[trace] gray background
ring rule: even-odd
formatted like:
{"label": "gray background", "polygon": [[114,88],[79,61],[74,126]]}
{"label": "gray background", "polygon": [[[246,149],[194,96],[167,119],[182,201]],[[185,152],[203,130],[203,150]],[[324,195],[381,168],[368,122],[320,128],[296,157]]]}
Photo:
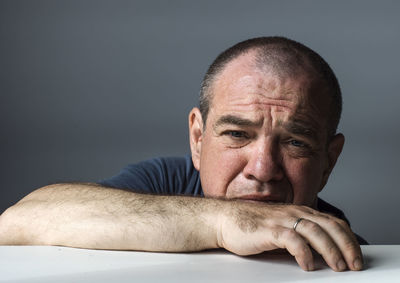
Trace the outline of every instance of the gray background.
{"label": "gray background", "polygon": [[392,1],[110,1],[0,1],[0,162],[1,166],[0,191],[0,212],[34,189],[51,183],[69,181],[94,181],[111,176],[126,164],[159,155],[179,155],[189,152],[187,133],[187,114],[197,103],[197,96],[201,79],[211,61],[224,49],[241,40],[262,35],[283,35],[302,42],[317,51],[329,62],[339,78],[344,96],[344,111],[340,128],[347,138],[344,151],[328,184],[321,196],[344,210],[356,231],[375,244],[400,244],[400,233],[397,203],[400,193],[398,186],[399,130],[399,99],[400,2]]}

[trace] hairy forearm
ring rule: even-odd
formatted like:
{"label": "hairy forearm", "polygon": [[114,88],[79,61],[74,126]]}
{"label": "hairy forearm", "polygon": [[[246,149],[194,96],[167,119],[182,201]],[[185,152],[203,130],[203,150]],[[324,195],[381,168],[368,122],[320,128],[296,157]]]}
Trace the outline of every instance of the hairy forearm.
{"label": "hairy forearm", "polygon": [[212,213],[219,204],[217,200],[178,196],[161,196],[137,194],[126,191],[106,188],[93,184],[59,184],[42,188],[35,191],[7,210],[0,217],[0,244],[7,245],[58,245],[87,248],[102,249],[116,249],[158,251],[194,251],[212,248],[217,248],[215,217]]}
{"label": "hairy forearm", "polygon": [[[221,247],[240,255],[255,254],[279,248],[287,249],[296,259],[300,266],[305,270],[314,270],[311,247],[321,254],[331,268],[338,271],[348,268],[355,270],[362,270],[362,253],[353,233],[344,221],[304,206],[258,203],[177,196],[161,196],[137,194],[126,191],[106,188],[93,184],[60,184],[43,188],[35,191],[23,199],[0,216],[0,245],[59,245],[84,248],[175,252],[186,251],[195,251]],[[292,225],[302,219],[295,231]]]}

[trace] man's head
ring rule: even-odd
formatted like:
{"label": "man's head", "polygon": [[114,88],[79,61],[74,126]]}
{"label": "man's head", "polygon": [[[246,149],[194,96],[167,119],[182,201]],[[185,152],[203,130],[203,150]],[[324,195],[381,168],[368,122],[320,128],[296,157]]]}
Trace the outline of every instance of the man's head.
{"label": "man's head", "polygon": [[242,42],[221,53],[210,67],[203,81],[200,97],[200,109],[194,108],[189,116],[191,148],[194,166],[199,170],[203,189],[206,196],[285,202],[313,206],[318,192],[323,188],[342,148],[344,139],[341,134],[335,135],[341,112],[341,94],[336,78],[327,63],[316,53],[299,43],[279,37],[253,39]]}

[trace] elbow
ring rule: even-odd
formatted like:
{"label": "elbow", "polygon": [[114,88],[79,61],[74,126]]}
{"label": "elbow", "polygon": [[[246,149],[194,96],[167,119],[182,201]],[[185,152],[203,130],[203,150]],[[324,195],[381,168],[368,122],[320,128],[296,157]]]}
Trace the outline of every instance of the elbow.
{"label": "elbow", "polygon": [[16,223],[17,223],[16,219],[15,206],[12,206],[3,212],[0,216],[0,245],[18,245],[19,243],[18,239],[18,235],[15,228],[17,227]]}
{"label": "elbow", "polygon": [[36,245],[40,243],[43,235],[40,230],[42,224],[38,213],[38,208],[41,204],[39,202],[30,200],[28,201],[18,202],[18,203],[10,207],[0,215],[0,245]]}
{"label": "elbow", "polygon": [[52,185],[40,188],[32,192],[23,198],[14,205],[5,210],[0,216],[0,245],[21,245],[34,244],[32,235],[34,230],[33,223],[38,221],[36,219],[38,208],[39,208],[48,202],[52,194],[57,190],[59,185]]}

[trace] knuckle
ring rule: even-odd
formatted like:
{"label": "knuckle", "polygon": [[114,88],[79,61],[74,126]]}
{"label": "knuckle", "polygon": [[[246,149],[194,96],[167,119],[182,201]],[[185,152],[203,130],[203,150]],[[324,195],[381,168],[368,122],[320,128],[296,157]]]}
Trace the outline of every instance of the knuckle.
{"label": "knuckle", "polygon": [[321,213],[318,215],[326,220],[330,220],[334,218],[333,216],[327,213]]}
{"label": "knuckle", "polygon": [[293,230],[291,229],[286,229],[283,234],[284,238],[287,240],[293,240],[297,238],[298,237],[300,236]]}
{"label": "knuckle", "polygon": [[299,213],[300,215],[307,214],[314,214],[314,210],[309,207],[302,205],[288,205],[290,206],[285,206],[285,210],[293,217],[299,218]]}
{"label": "knuckle", "polygon": [[273,232],[272,230],[272,237],[274,240],[278,240],[280,238],[280,234],[279,231],[274,230]]}
{"label": "knuckle", "polygon": [[331,220],[330,222],[332,227],[337,231],[342,231],[344,230],[342,225],[338,222],[337,221]]}
{"label": "knuckle", "polygon": [[355,244],[351,239],[347,239],[349,240],[344,241],[343,246],[345,250],[354,254],[358,252],[357,244],[356,246]]}
{"label": "knuckle", "polygon": [[348,229],[349,227],[348,223],[344,220],[341,219],[337,219],[336,222],[342,227]]}
{"label": "knuckle", "polygon": [[298,210],[302,211],[301,212],[313,214],[315,213],[315,210],[307,206],[303,205],[299,206],[298,205]]}
{"label": "knuckle", "polygon": [[306,245],[300,245],[297,249],[297,255],[303,257],[307,257],[309,256],[311,252],[309,247]]}
{"label": "knuckle", "polygon": [[329,219],[331,220],[328,220],[329,225],[331,230],[337,233],[343,234],[344,232],[345,234],[345,230],[343,226],[343,225],[336,220],[332,219]]}
{"label": "knuckle", "polygon": [[339,251],[337,246],[333,243],[329,244],[327,248],[326,247],[328,254],[338,257]]}
{"label": "knuckle", "polygon": [[308,221],[307,220],[307,224],[306,224],[311,233],[318,235],[322,234],[323,232],[322,228],[319,226],[320,225],[314,222]]}

